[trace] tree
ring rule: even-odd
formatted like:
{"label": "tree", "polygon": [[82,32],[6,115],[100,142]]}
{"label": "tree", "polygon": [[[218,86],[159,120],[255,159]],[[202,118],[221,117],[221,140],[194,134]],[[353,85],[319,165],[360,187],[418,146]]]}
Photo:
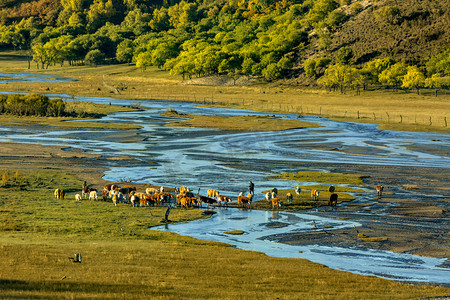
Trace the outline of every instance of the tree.
{"label": "tree", "polygon": [[447,50],[434,56],[430,57],[430,58],[426,64],[426,68],[429,75],[432,75],[438,73],[442,75],[442,76],[449,75],[450,77],[450,49],[447,49]]}
{"label": "tree", "polygon": [[278,78],[281,74],[282,69],[281,68],[277,63],[270,63],[266,68],[262,70],[262,76],[267,80],[273,80]]}
{"label": "tree", "polygon": [[116,55],[116,59],[118,62],[125,63],[131,63],[133,56],[134,49],[132,41],[129,39],[125,39],[117,46]]}
{"label": "tree", "polygon": [[322,77],[318,79],[318,83],[326,87],[334,89],[339,88],[341,93],[344,93],[345,86],[352,83],[354,76],[356,72],[356,69],[339,63],[334,65],[329,66],[325,71],[325,73]]}
{"label": "tree", "polygon": [[379,74],[379,80],[381,83],[385,83],[394,87],[395,91],[399,87],[402,82],[403,76],[406,74],[407,70],[407,66],[403,63],[401,62],[393,64]]}
{"label": "tree", "polygon": [[443,77],[438,73],[434,74],[429,78],[426,78],[425,81],[425,86],[427,87],[434,88],[435,90],[435,95],[436,97],[438,93],[438,89],[444,86],[450,86],[450,77]]}
{"label": "tree", "polygon": [[147,67],[151,66],[151,62],[152,56],[151,58],[151,53],[147,51],[143,52],[141,52],[136,56],[134,58],[136,65],[136,67],[141,68],[142,71],[146,70]]}
{"label": "tree", "polygon": [[90,51],[86,54],[84,61],[85,59],[85,63],[89,65],[99,65],[103,63],[104,63],[105,57],[104,53],[102,53],[99,49],[95,49]]}
{"label": "tree", "polygon": [[385,70],[395,63],[393,59],[389,58],[384,58],[382,59],[377,59],[367,62],[364,66],[361,71],[363,75],[365,78],[365,84],[375,84],[379,83],[379,75]]}
{"label": "tree", "polygon": [[350,59],[353,57],[353,52],[351,48],[346,46],[345,47],[341,47],[337,52],[336,57],[338,62],[344,64],[348,64]]}
{"label": "tree", "polygon": [[322,75],[331,60],[327,58],[323,57],[318,57],[320,58],[315,58],[306,60],[304,65],[305,75],[308,77],[314,77],[316,78]]}
{"label": "tree", "polygon": [[417,93],[419,94],[419,90],[420,88],[425,86],[425,77],[423,73],[419,70],[417,66],[409,66],[408,65],[406,74],[403,76],[402,80],[402,84],[401,86],[405,88],[415,88],[417,89]]}

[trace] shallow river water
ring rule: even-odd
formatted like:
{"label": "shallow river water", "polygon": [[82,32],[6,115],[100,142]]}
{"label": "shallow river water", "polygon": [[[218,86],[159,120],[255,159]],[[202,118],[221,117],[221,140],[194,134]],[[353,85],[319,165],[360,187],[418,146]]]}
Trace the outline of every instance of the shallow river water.
{"label": "shallow river water", "polygon": [[[160,116],[169,108],[182,113],[224,115],[264,115],[268,114],[244,110],[201,107],[192,103],[164,101],[140,101],[120,99],[81,97],[70,98],[63,95],[50,96],[66,97],[68,101],[85,101],[116,105],[139,104],[143,111],[118,113],[102,118],[100,122],[131,123],[141,125],[142,129],[133,131],[61,128],[43,126],[27,127],[0,127],[0,141],[31,143],[76,148],[108,158],[125,155],[134,158],[133,162],[112,163],[104,175],[105,180],[118,181],[123,177],[138,182],[171,187],[185,185],[204,194],[208,188],[213,188],[235,199],[239,192],[246,192],[250,179],[255,183],[255,194],[262,199],[261,191],[273,188],[284,188],[305,184],[292,181],[276,179],[272,177],[281,172],[301,171],[304,163],[318,162],[401,166],[450,168],[450,134],[416,133],[377,130],[377,125],[331,121],[323,118],[303,116],[301,120],[319,123],[323,127],[269,132],[240,132],[198,128],[164,127],[176,118]],[[226,208],[214,208],[218,212],[209,219],[157,228],[201,239],[222,241],[243,249],[263,252],[268,255],[281,257],[304,258],[341,270],[399,280],[450,284],[450,269],[441,267],[445,260],[355,247],[350,248],[328,247],[315,245],[303,246],[292,246],[270,241],[268,235],[312,230],[312,224],[337,228],[349,228],[359,226],[358,222],[323,217],[314,212],[296,213],[272,212]],[[372,201],[371,195],[358,194],[355,201]],[[223,233],[229,230],[244,230],[244,235],[230,235]],[[281,222],[286,225],[277,229],[266,225],[271,222]],[[273,114],[283,118],[297,118],[297,115],[283,114]],[[440,151],[424,151],[431,145]],[[449,195],[436,195],[445,199]]]}

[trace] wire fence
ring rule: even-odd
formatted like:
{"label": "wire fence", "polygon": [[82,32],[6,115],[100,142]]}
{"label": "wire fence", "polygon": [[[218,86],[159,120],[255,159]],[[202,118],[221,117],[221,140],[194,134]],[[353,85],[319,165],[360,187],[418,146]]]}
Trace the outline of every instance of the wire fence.
{"label": "wire fence", "polygon": [[447,115],[431,116],[427,116],[423,114],[404,114],[387,111],[372,111],[372,112],[360,110],[340,110],[325,108],[321,106],[299,105],[295,104],[277,103],[269,102],[265,100],[256,100],[240,98],[234,98],[230,97],[227,101],[221,101],[221,99],[215,99],[214,95],[208,96],[184,95],[153,95],[149,93],[145,95],[147,99],[192,102],[205,105],[227,106],[234,105],[244,108],[253,109],[270,112],[289,113],[301,115],[308,115],[348,119],[355,119],[363,121],[372,121],[375,123],[380,123],[417,125],[449,128],[448,127]]}

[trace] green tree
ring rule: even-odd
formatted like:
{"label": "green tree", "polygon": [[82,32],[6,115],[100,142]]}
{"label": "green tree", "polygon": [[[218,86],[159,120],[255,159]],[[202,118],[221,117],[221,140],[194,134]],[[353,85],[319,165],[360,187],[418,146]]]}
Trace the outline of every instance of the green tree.
{"label": "green tree", "polygon": [[444,86],[450,86],[450,78],[449,76],[445,77],[443,77],[438,73],[434,73],[430,78],[426,78],[425,81],[425,86],[430,88],[434,88],[435,90],[435,95],[436,97],[438,93],[438,89]]}
{"label": "green tree", "polygon": [[151,53],[147,51],[143,52],[141,52],[136,56],[134,56],[135,64],[136,62],[136,67],[141,68],[142,71],[146,70],[147,67],[151,66],[151,62],[152,58]]}
{"label": "green tree", "polygon": [[350,60],[353,56],[353,52],[351,48],[347,46],[343,46],[345,47],[342,47],[337,51],[336,58],[338,62],[344,64],[348,64]]}
{"label": "green tree", "polygon": [[133,42],[129,39],[125,39],[117,46],[116,55],[116,59],[118,62],[125,63],[130,63],[132,62],[134,49]]}
{"label": "green tree", "polygon": [[304,65],[305,75],[308,77],[314,77],[316,78],[322,75],[331,60],[327,58],[323,57],[318,57],[320,58],[315,58],[306,60]]}
{"label": "green tree", "polygon": [[416,88],[418,94],[419,94],[419,90],[420,88],[425,86],[425,77],[423,73],[419,70],[417,66],[409,66],[408,65],[406,74],[403,76],[402,80],[402,84],[401,86],[405,88]]}
{"label": "green tree", "polygon": [[262,70],[262,76],[267,80],[273,80],[279,78],[281,74],[282,70],[280,66],[276,63],[270,63],[267,67]]}
{"label": "green tree", "polygon": [[105,59],[105,55],[98,49],[93,49],[95,50],[90,50],[86,55],[84,60],[86,64],[91,65],[99,65],[104,63]]}
{"label": "green tree", "polygon": [[345,87],[353,82],[354,77],[356,72],[356,69],[339,63],[334,65],[330,65],[325,71],[324,75],[318,79],[318,83],[326,87],[334,90],[339,88],[341,93],[344,93]]}
{"label": "green tree", "polygon": [[390,66],[379,74],[379,82],[381,83],[385,83],[389,85],[394,87],[396,91],[401,84],[404,76],[407,72],[407,65],[401,62],[399,62]]}
{"label": "green tree", "polygon": [[450,74],[450,49],[447,49],[447,50],[434,56],[430,57],[426,64],[426,68],[429,75],[432,75],[438,73],[442,75],[443,76],[449,76]]}
{"label": "green tree", "polygon": [[389,58],[384,58],[382,59],[377,59],[367,62],[364,66],[361,71],[365,79],[365,85],[370,84],[375,84],[379,83],[379,75],[385,70],[395,63],[393,59]]}

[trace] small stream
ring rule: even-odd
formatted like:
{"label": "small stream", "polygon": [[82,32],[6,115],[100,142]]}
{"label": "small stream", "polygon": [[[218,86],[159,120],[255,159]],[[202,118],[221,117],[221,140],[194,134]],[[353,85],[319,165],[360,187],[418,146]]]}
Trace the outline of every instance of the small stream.
{"label": "small stream", "polygon": [[[147,101],[139,100],[142,111],[115,113],[97,121],[142,125],[142,129],[128,131],[39,126],[19,127],[0,127],[0,142],[31,143],[81,149],[90,153],[101,154],[103,158],[126,156],[133,158],[132,162],[112,162],[104,177],[107,181],[118,181],[122,178],[130,178],[135,182],[174,187],[184,185],[205,194],[207,189],[213,188],[235,200],[239,192],[246,192],[251,179],[255,184],[256,200],[263,198],[262,191],[275,187],[284,188],[308,184],[272,178],[281,172],[312,171],[329,171],[321,168],[322,163],[411,167],[425,167],[450,168],[450,134],[385,131],[378,130],[377,125],[331,121],[320,117],[302,116],[300,120],[318,123],[323,127],[269,132],[242,132],[213,129],[174,127],[163,126],[178,118],[161,116],[169,108],[183,113],[213,115],[268,115],[248,110],[201,107],[193,103],[155,100]],[[264,252],[268,255],[280,257],[303,258],[340,270],[404,281],[450,284],[450,269],[441,267],[445,260],[362,248],[357,246],[350,248],[328,247],[316,245],[292,246],[270,241],[269,235],[302,231],[311,231],[313,222],[319,227],[348,228],[359,226],[360,223],[324,217],[312,212],[298,213],[254,211],[225,208],[216,208],[217,213],[209,219],[157,228],[201,239],[225,242],[242,249]],[[84,101],[116,105],[127,105],[138,104],[137,100],[84,97],[69,97],[65,95],[48,95],[54,97],[62,97],[69,101]],[[355,194],[356,201],[361,203],[374,201],[371,194]],[[296,119],[298,114],[271,114],[281,118]],[[229,230],[244,230],[244,235],[230,235],[223,233]],[[277,229],[266,225],[271,222],[280,222],[286,225]],[[28,77],[22,73],[13,80]],[[443,199],[448,198],[448,194],[435,196]],[[58,80],[58,78],[46,77],[42,80]],[[441,229],[449,231],[450,224]],[[410,194],[418,199],[423,196]],[[317,162],[318,168],[311,168]],[[33,77],[28,80],[40,80]]]}

